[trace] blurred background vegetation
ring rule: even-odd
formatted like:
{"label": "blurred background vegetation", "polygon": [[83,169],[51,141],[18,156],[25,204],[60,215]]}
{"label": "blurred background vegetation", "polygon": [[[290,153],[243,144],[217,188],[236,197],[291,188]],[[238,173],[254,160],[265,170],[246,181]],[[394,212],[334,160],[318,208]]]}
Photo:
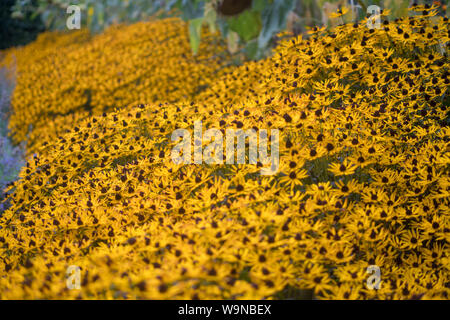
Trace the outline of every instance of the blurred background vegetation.
{"label": "blurred background vegetation", "polygon": [[[330,25],[361,20],[367,15],[367,6],[375,4],[390,10],[392,18],[408,15],[407,9],[412,3],[425,4],[435,4],[440,6],[441,14],[448,13],[447,0],[434,1],[430,0],[277,0],[2,0],[2,13],[6,18],[2,20],[2,30],[14,30],[18,33],[12,39],[9,33],[2,37],[0,44],[1,48],[26,42],[27,36],[20,37],[22,30],[29,30],[29,40],[34,38],[33,30],[67,30],[66,21],[69,15],[66,10],[69,5],[78,5],[81,10],[81,28],[87,28],[93,32],[99,32],[109,25],[120,23],[130,23],[160,18],[167,16],[180,16],[188,22],[192,49],[195,53],[198,49],[201,27],[206,25],[213,30],[219,30],[226,41],[230,51],[243,51],[249,59],[260,59],[269,53],[276,34],[286,28],[297,33],[304,33],[308,27]],[[330,19],[329,14],[345,6],[350,11],[340,19]]]}
{"label": "blurred background vegetation", "polygon": [[[14,18],[13,13],[13,8],[15,8],[16,0],[0,0],[0,50],[13,46],[22,45],[34,40],[39,32],[43,32],[45,28],[44,24],[39,15],[34,15],[30,12],[28,13],[24,13],[21,19]],[[29,1],[33,5],[37,5],[37,1]]]}

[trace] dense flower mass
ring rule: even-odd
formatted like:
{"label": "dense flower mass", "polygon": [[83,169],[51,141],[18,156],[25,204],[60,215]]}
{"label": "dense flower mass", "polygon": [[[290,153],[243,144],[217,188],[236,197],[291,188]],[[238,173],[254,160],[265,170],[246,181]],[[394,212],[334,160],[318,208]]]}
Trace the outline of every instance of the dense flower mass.
{"label": "dense flower mass", "polygon": [[4,65],[10,65],[17,59],[17,86],[12,100],[13,114],[10,126],[17,141],[22,141],[28,136],[28,153],[36,152],[44,141],[53,140],[66,129],[70,129],[74,123],[91,115],[97,115],[120,106],[141,102],[150,102],[163,101],[174,102],[182,98],[190,98],[223,72],[225,51],[217,38],[205,31],[199,55],[194,57],[191,52],[186,24],[176,17],[154,22],[112,27],[102,34],[91,37],[84,31],[61,35],[52,33],[41,35],[36,42],[23,48],[7,51]]}
{"label": "dense flower mass", "polygon": [[[190,80],[207,72],[186,66],[185,75],[177,76],[180,67],[159,61],[167,58],[164,50],[151,56],[138,67],[128,67],[134,72],[150,72],[150,66],[162,65],[157,71],[161,77],[176,77],[175,82],[150,79],[151,83],[134,90],[136,83],[129,79],[124,90],[114,84],[119,80],[104,43],[113,41],[108,33],[82,47],[72,67],[84,68],[99,87],[81,81],[71,92],[91,91],[91,105],[100,110],[106,106],[121,105],[160,93],[152,102],[106,112],[73,123],[69,130],[39,149],[39,153],[29,159],[19,181],[10,187],[11,207],[0,219],[0,298],[53,298],[252,299],[306,298],[333,299],[400,299],[423,298],[448,299],[450,291],[448,247],[449,233],[449,72],[446,43],[450,41],[448,18],[435,18],[432,9],[418,8],[420,14],[382,24],[382,29],[368,29],[365,24],[343,25],[330,30],[313,30],[307,39],[291,38],[277,47],[272,58],[234,68],[212,82],[199,95]],[[192,129],[195,120],[202,120],[205,129],[280,129],[280,169],[276,175],[259,175],[261,164],[176,165],[171,159],[171,133],[178,128]],[[41,82],[28,85],[35,110],[49,108],[48,117],[59,108],[65,113],[85,102],[74,99],[69,103],[59,95],[36,98],[32,90],[52,91]],[[81,267],[81,290],[69,290],[66,285],[66,269],[72,265]],[[381,282],[378,291],[366,286],[368,265],[380,266]],[[35,122],[31,113],[15,109],[18,113],[13,129]],[[87,51],[103,63],[89,74],[90,63],[83,65]],[[134,46],[124,40],[124,53],[146,45],[136,38]],[[149,26],[130,26],[120,37]],[[151,29],[174,22],[156,22]]]}

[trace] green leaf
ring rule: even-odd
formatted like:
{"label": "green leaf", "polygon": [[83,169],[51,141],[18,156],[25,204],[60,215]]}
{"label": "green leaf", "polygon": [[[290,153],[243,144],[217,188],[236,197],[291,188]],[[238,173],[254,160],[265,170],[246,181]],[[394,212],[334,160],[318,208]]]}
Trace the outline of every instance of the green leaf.
{"label": "green leaf", "polygon": [[230,29],[238,34],[240,38],[247,42],[248,41],[257,37],[260,32],[262,27],[260,13],[254,11],[246,10],[238,16],[230,19],[229,24]]}
{"label": "green leaf", "polygon": [[203,21],[203,18],[197,18],[189,21],[189,35],[191,48],[193,52],[195,56],[198,52],[199,47],[201,38],[201,29]]}
{"label": "green leaf", "polygon": [[260,52],[257,39],[256,39],[247,43],[245,50],[248,58],[249,58],[252,60],[258,60],[260,57]]}
{"label": "green leaf", "polygon": [[205,4],[205,8],[204,15],[205,21],[208,25],[211,32],[214,33],[216,32],[216,26],[217,14],[212,2],[209,2]]}
{"label": "green leaf", "polygon": [[253,10],[255,11],[259,11],[259,12],[263,11],[263,10],[268,3],[268,0],[253,0],[252,7]]}

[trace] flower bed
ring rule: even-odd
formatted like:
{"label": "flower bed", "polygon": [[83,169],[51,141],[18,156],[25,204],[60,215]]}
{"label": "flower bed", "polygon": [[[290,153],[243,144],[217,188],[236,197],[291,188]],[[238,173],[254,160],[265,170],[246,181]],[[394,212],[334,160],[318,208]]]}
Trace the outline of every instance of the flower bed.
{"label": "flower bed", "polygon": [[[114,104],[114,97],[130,102],[159,93],[167,102],[142,104],[90,117],[72,125],[71,130],[48,142],[21,172],[21,179],[10,188],[12,206],[0,220],[0,298],[42,298],[261,299],[292,298],[373,299],[448,298],[449,172],[448,105],[449,63],[438,45],[449,41],[449,19],[431,19],[428,9],[425,18],[421,15],[383,24],[381,29],[369,30],[364,24],[339,26],[331,30],[315,30],[308,39],[293,38],[279,44],[272,58],[239,66],[217,79],[205,78],[209,87],[194,97],[182,98],[195,92],[194,84],[183,86],[184,73],[170,84],[180,86],[166,95],[156,78],[141,90],[114,91],[103,103],[100,93],[93,94],[91,103],[98,110]],[[173,145],[170,134],[179,127],[192,130],[195,120],[202,120],[205,128],[262,129],[280,129],[280,167],[276,175],[260,176],[260,165],[195,164],[175,165],[170,156]],[[82,268],[81,290],[69,290],[66,285],[66,269],[73,264]],[[378,291],[366,285],[368,265],[376,265],[382,273]],[[34,123],[24,110],[13,123],[19,138],[25,124]],[[56,95],[50,110],[76,111],[76,104],[59,101]],[[180,69],[170,61],[157,72],[165,79]],[[119,80],[112,77],[99,76],[95,83],[104,83],[105,96],[110,84]],[[151,65],[162,63],[165,58],[163,50],[146,61]],[[200,78],[206,71],[188,71]],[[90,87],[90,82],[82,82],[79,88]],[[82,67],[84,59],[72,63]],[[104,66],[111,66],[104,54]],[[127,28],[131,32],[140,25]]]}

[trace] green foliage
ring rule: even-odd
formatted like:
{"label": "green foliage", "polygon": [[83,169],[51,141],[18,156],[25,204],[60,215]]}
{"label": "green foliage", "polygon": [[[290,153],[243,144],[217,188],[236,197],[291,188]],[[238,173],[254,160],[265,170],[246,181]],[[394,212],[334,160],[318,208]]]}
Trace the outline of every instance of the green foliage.
{"label": "green foliage", "polygon": [[170,0],[166,8],[171,9],[174,7],[179,9],[181,12],[181,16],[183,20],[188,20],[200,18],[204,16],[204,13],[205,1],[193,0]]}
{"label": "green foliage", "polygon": [[201,30],[202,24],[204,19],[202,17],[194,19],[193,19],[189,21],[189,28],[190,44],[194,54],[197,54],[200,43],[201,34]]}
{"label": "green foliage", "polygon": [[[202,22],[210,27],[211,31],[215,31],[217,26],[225,39],[234,42],[236,38],[233,33],[229,34],[231,32],[235,32],[239,37],[239,41],[244,47],[248,57],[252,59],[257,59],[262,57],[267,51],[270,40],[277,33],[283,30],[286,24],[286,20],[287,16],[294,6],[296,0],[254,0],[250,8],[234,16],[229,17],[216,14],[212,8],[217,5],[217,1],[211,0],[202,1],[196,0],[173,0],[168,2],[167,9],[178,8],[181,12],[181,16],[184,20],[199,23],[198,19],[203,18]],[[198,38],[198,32],[190,32],[192,48],[195,54]],[[234,47],[236,43],[229,43],[229,47]],[[255,43],[256,37],[258,39]]]}
{"label": "green foliage", "polygon": [[13,46],[23,45],[35,39],[38,33],[45,29],[38,16],[34,16],[30,14],[24,14],[21,19],[16,19],[12,17],[12,12],[15,0],[0,0],[0,50]]}
{"label": "green foliage", "polygon": [[[291,12],[295,12],[297,19],[294,27],[300,32],[304,32],[308,27],[334,24],[362,20],[367,14],[367,6],[374,4],[391,11],[391,18],[406,16],[411,0],[253,0],[249,8],[233,16],[225,16],[218,13],[217,9],[224,0],[16,0],[13,10],[13,17],[41,17],[47,29],[65,30],[68,16],[66,10],[69,5],[79,5],[81,9],[81,19],[82,27],[86,27],[95,32],[99,32],[109,25],[116,23],[130,23],[148,19],[155,16],[179,15],[182,19],[189,22],[189,28],[190,40],[193,52],[197,53],[201,39],[201,26],[208,26],[212,32],[220,30],[222,37],[228,41],[228,47],[237,52],[245,52],[248,58],[256,60],[269,54],[274,35],[286,28],[287,18]],[[344,5],[350,8],[350,12],[338,20],[329,18],[329,13]],[[417,0],[416,3],[432,3],[432,1]],[[446,5],[448,1],[444,0],[442,4]],[[8,2],[15,0],[1,0]]]}
{"label": "green foliage", "polygon": [[261,18],[259,13],[255,11],[246,10],[241,14],[236,17],[232,17],[229,21],[229,29],[237,33],[243,41],[248,41],[255,38],[259,35],[261,28]]}
{"label": "green foliage", "polygon": [[166,4],[166,0],[41,0],[37,1],[27,0],[17,0],[13,8],[13,17],[20,18],[27,14],[36,15],[40,15],[44,24],[47,29],[56,30],[66,30],[66,21],[69,16],[66,11],[70,5],[78,5],[81,10],[81,23],[82,27],[86,27],[95,32],[101,31],[106,27],[112,24],[119,23],[131,23],[147,19],[165,8]]}

